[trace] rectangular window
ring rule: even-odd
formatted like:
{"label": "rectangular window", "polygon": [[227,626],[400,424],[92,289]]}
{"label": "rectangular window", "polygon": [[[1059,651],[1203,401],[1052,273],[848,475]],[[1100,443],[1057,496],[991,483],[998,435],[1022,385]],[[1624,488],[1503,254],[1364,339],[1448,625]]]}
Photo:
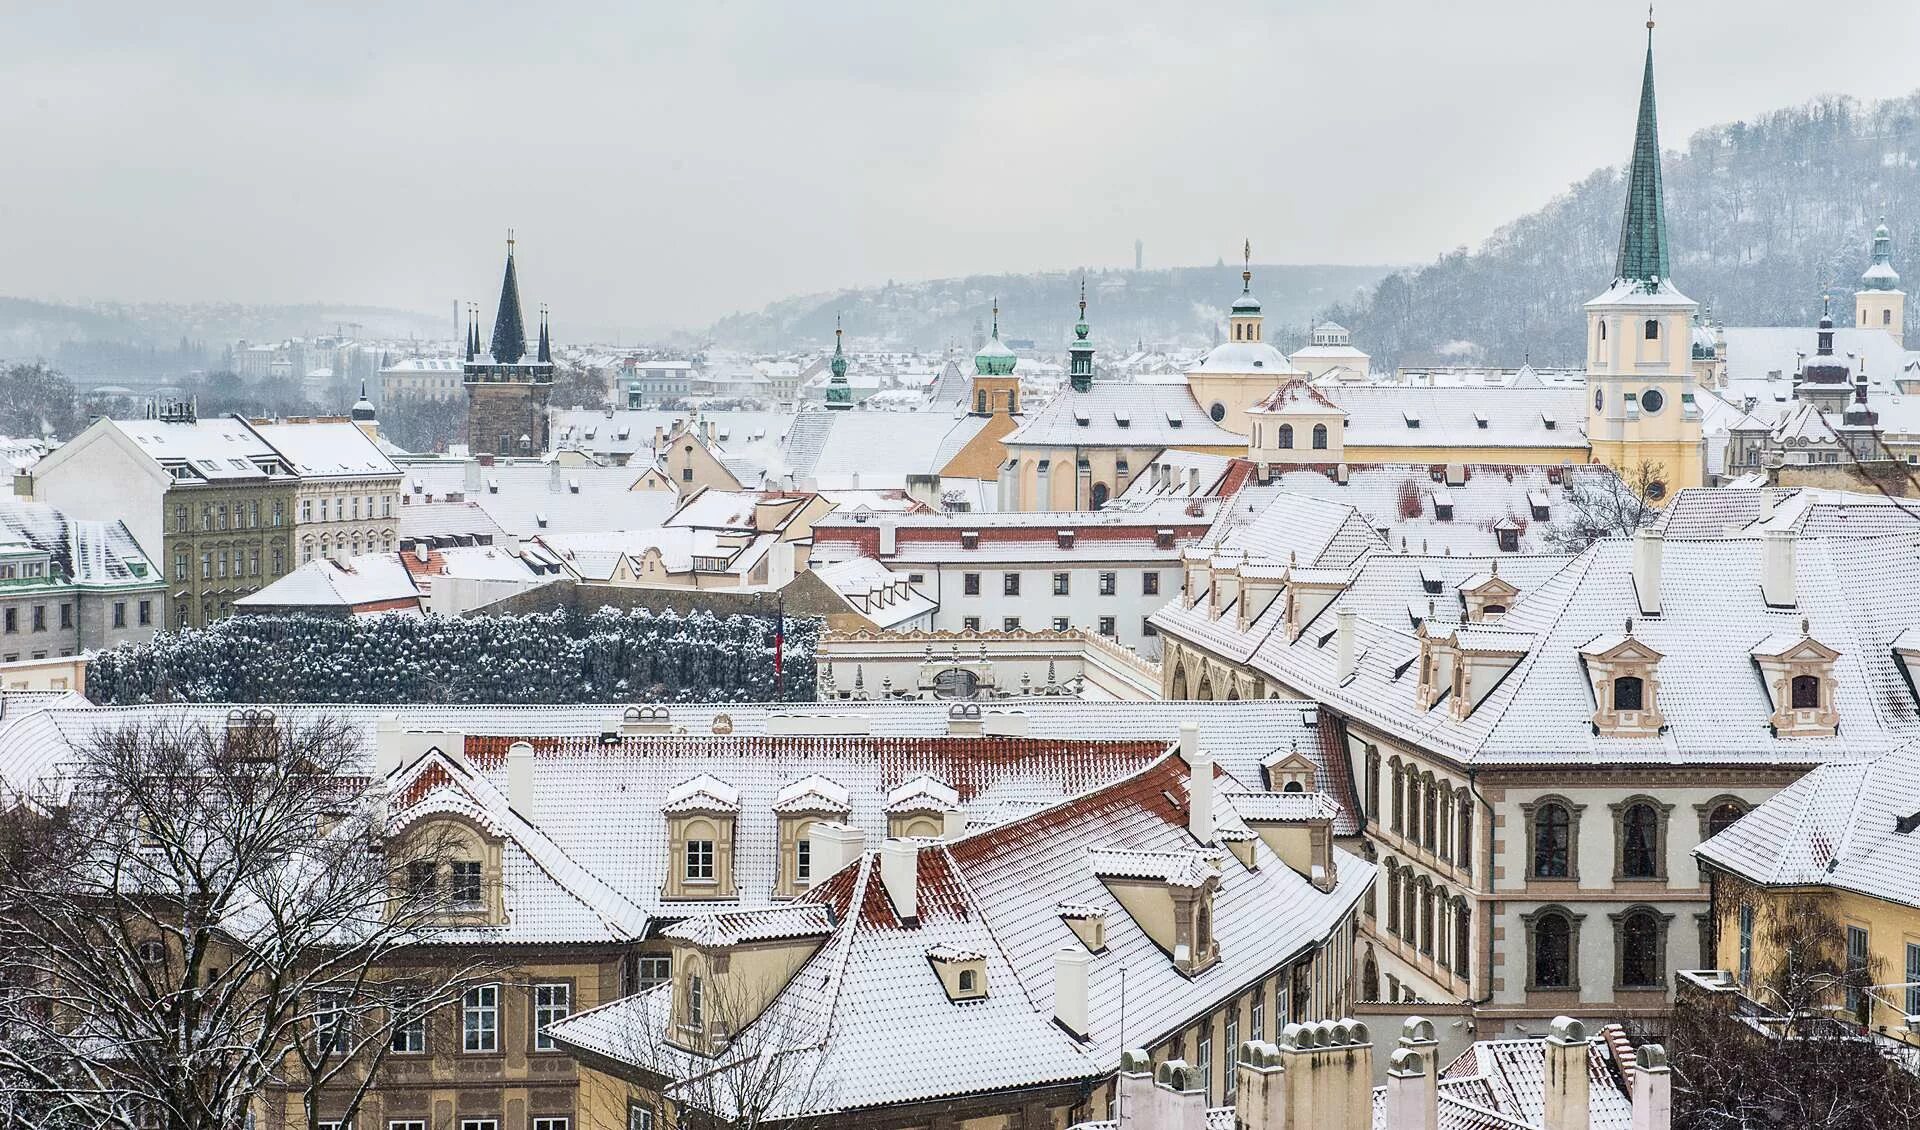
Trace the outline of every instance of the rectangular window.
{"label": "rectangular window", "polygon": [[1908,942],[1905,948],[1905,979],[1908,983],[1905,993],[1905,1013],[1909,1016],[1920,1015],[1920,944]]}
{"label": "rectangular window", "polygon": [[667,955],[646,955],[639,958],[638,966],[639,988],[643,990],[650,989],[671,981],[671,957]]}
{"label": "rectangular window", "polygon": [[1750,905],[1741,905],[1738,911],[1738,977],[1742,984],[1750,985],[1752,978],[1752,952],[1754,921],[1754,908]]}
{"label": "rectangular window", "polygon": [[[1228,1048],[1238,1048],[1238,1043],[1239,1024],[1237,1014],[1230,1013],[1224,1022],[1224,1045]],[[1230,1062],[1225,1073],[1224,1095],[1227,1102],[1231,1103],[1235,1098],[1237,1087],[1237,1072]]]}
{"label": "rectangular window", "polygon": [[1151,621],[1149,617],[1143,617],[1141,625],[1141,634],[1145,637],[1154,637],[1158,635],[1157,627]]}
{"label": "rectangular window", "polygon": [[685,879],[692,881],[710,881],[715,878],[714,861],[714,840],[687,840],[685,852]]}
{"label": "rectangular window", "polygon": [[811,880],[811,846],[810,839],[802,836],[796,843],[796,878],[803,883]]}
{"label": "rectangular window", "polygon": [[1250,1007],[1250,1038],[1255,1041],[1265,1040],[1265,1028],[1264,1024],[1265,1008],[1264,993],[1256,993]]}
{"label": "rectangular window", "polygon": [[391,1023],[390,1052],[401,1054],[423,1054],[426,1049],[426,1017],[422,1000],[415,994],[399,993],[389,1007],[389,1018]]}
{"label": "rectangular window", "polygon": [[[59,608],[59,621],[61,629],[69,629],[73,626],[72,617],[72,604],[61,604]],[[143,609],[147,606],[147,602],[143,602]]]}
{"label": "rectangular window", "polygon": [[1866,928],[1849,924],[1846,929],[1847,953],[1847,979],[1846,1002],[1849,1011],[1859,1015],[1862,1009],[1869,962],[1869,936]]}
{"label": "rectangular window", "polygon": [[1070,626],[1068,617],[1054,617],[1052,620],[1052,627],[1054,631],[1068,631]]}
{"label": "rectangular window", "polygon": [[409,1119],[402,1119],[398,1120],[388,1120],[387,1125],[387,1130],[427,1130],[427,1124],[425,1120]]}
{"label": "rectangular window", "polygon": [[652,1110],[636,1105],[631,1105],[628,1114],[627,1130],[654,1130],[654,1116]]}
{"label": "rectangular window", "polygon": [[1011,632],[1020,630],[1020,617],[1003,617],[1003,630]]}
{"label": "rectangular window", "polygon": [[1212,1061],[1211,1051],[1212,1045],[1211,1032],[1201,1034],[1196,1043],[1196,1065],[1207,1094],[1207,1105],[1211,1107],[1213,1100],[1213,1093],[1211,1065]]}
{"label": "rectangular window", "polygon": [[176,505],[174,511],[174,527],[176,531],[186,531],[188,527],[188,508],[184,505]]}
{"label": "rectangular window", "polygon": [[1160,591],[1160,575],[1156,572],[1149,571],[1142,574],[1142,592],[1146,595],[1157,595]]}
{"label": "rectangular window", "polygon": [[1021,588],[1021,576],[1017,573],[1005,573],[1003,577],[1003,595],[1010,596],[1016,596],[1020,594]]}
{"label": "rectangular window", "polygon": [[175,580],[186,581],[189,577],[191,565],[189,553],[183,550],[175,553]]}
{"label": "rectangular window", "polygon": [[1114,596],[1117,591],[1117,572],[1107,571],[1099,573],[1099,596]]}
{"label": "rectangular window", "polygon": [[570,1130],[570,1118],[566,1116],[545,1116],[531,1119],[532,1130]]}
{"label": "rectangular window", "polygon": [[[138,605],[138,623],[142,626],[149,626],[152,622],[152,600],[141,600]],[[65,609],[63,605],[63,614]]]}
{"label": "rectangular window", "polygon": [[498,1120],[489,1118],[483,1119],[462,1119],[460,1123],[460,1130],[498,1130]]}
{"label": "rectangular window", "polygon": [[[1052,593],[1056,596],[1062,596],[1069,595],[1070,589],[1070,574],[1063,572],[1052,573]],[[1009,596],[1018,591],[1016,578],[1013,588],[1009,590]],[[1016,577],[1012,573],[1008,577]]]}
{"label": "rectangular window", "polygon": [[344,1054],[348,1049],[349,1027],[346,992],[331,991],[315,994],[313,1025],[315,1054],[337,1053]]}
{"label": "rectangular window", "polygon": [[113,606],[113,628],[123,628],[127,626],[126,614],[127,610],[127,605],[125,601],[116,601]]}
{"label": "rectangular window", "polygon": [[963,591],[965,595],[976,596],[980,594],[981,588],[981,579],[979,573],[963,573]]}
{"label": "rectangular window", "polygon": [[496,1051],[498,1046],[498,984],[471,987],[463,994],[462,1009],[463,1051],[487,1053]]}
{"label": "rectangular window", "polygon": [[570,1013],[571,987],[570,983],[549,983],[534,985],[534,999],[535,1051],[555,1051],[557,1046],[546,1031],[549,1026],[567,1017]]}
{"label": "rectangular window", "polygon": [[450,895],[453,902],[465,906],[478,906],[482,901],[482,864],[477,861],[453,861],[450,870]]}
{"label": "rectangular window", "polygon": [[976,616],[963,617],[963,630],[976,632],[980,630],[980,618]]}
{"label": "rectangular window", "polygon": [[8,634],[18,633],[18,608],[8,607],[0,617],[0,621],[4,626],[4,632]]}
{"label": "rectangular window", "polygon": [[1117,629],[1116,618],[1112,616],[1105,616],[1098,618],[1099,634],[1108,637],[1113,637],[1117,635]]}
{"label": "rectangular window", "polygon": [[704,989],[702,976],[695,974],[689,976],[687,995],[687,1013],[689,1026],[698,1029],[704,1027]]}
{"label": "rectangular window", "polygon": [[438,868],[436,862],[424,860],[415,860],[408,863],[406,873],[406,887],[408,896],[417,900],[428,900],[436,896],[437,890]]}
{"label": "rectangular window", "polygon": [[[32,611],[33,632],[43,632],[47,630],[46,606],[42,605],[35,605]],[[124,602],[117,606],[120,622],[115,626],[124,626]]]}

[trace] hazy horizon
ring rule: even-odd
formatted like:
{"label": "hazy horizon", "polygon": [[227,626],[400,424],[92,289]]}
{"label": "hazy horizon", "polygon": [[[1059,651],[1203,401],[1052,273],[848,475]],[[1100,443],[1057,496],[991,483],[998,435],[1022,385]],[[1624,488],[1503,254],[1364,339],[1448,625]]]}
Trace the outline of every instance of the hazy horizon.
{"label": "hazy horizon", "polygon": [[[925,9],[878,4],[676,6],[589,4],[536,12],[494,4],[406,4],[355,15],[326,8],[270,13],[235,3],[180,12],[119,3],[15,12],[0,52],[10,108],[0,134],[17,172],[0,202],[0,292],[46,300],[365,304],[433,314],[462,299],[491,304],[507,227],[517,228],[524,300],[553,306],[557,325],[612,327],[627,335],[696,328],[780,298],[897,280],[1131,265],[1137,236],[1150,269],[1236,258],[1243,235],[1266,263],[1416,263],[1485,236],[1629,151],[1645,35],[1645,9],[1631,2],[1552,7],[1501,0],[1438,6],[1356,0],[1344,5],[1243,6],[1193,21],[1157,7],[1049,2]],[[1701,0],[1660,10],[1656,50],[1663,145],[1678,149],[1696,129],[1838,92],[1873,100],[1920,88],[1920,66],[1891,51],[1864,56],[1823,7],[1783,0]],[[1920,40],[1920,6],[1872,12],[1877,43]]]}

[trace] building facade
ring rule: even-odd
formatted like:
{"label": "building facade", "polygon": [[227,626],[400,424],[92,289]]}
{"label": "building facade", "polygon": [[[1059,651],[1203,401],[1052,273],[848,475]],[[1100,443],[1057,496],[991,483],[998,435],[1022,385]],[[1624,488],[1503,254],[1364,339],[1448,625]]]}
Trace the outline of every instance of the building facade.
{"label": "building facade", "polygon": [[165,621],[166,580],[145,556],[123,522],[75,521],[50,505],[0,497],[0,662],[8,663],[79,655],[121,643],[147,640]]}
{"label": "building facade", "polygon": [[365,553],[397,550],[402,473],[358,424],[342,419],[297,419],[253,422],[254,430],[284,456],[299,478],[294,501],[294,537],[298,565],[322,558],[340,561]]}

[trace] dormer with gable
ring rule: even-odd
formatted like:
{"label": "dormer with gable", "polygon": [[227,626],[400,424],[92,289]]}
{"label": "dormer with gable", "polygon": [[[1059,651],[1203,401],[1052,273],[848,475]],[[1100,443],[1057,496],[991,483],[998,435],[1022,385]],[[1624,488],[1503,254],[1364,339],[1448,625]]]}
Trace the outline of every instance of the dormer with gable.
{"label": "dormer with gable", "polygon": [[739,808],[738,790],[706,773],[680,783],[668,792],[662,810],[667,822],[669,859],[661,896],[666,899],[729,899],[737,897],[734,876],[734,844]]}
{"label": "dormer with gable", "polygon": [[435,746],[402,771],[393,782],[394,813],[391,831],[410,861],[396,873],[397,895],[415,907],[428,908],[433,920],[447,927],[490,927],[508,923],[503,875],[508,831],[472,790],[486,787],[470,784],[471,770],[462,757]]}
{"label": "dormer with gable", "polygon": [[1595,708],[1590,720],[1598,736],[1645,736],[1659,733],[1665,723],[1659,706],[1657,666],[1663,654],[1634,636],[1630,619],[1623,634],[1607,634],[1595,638],[1579,651],[1592,686]]}
{"label": "dormer with gable", "polygon": [[1489,570],[1470,577],[1460,585],[1460,593],[1465,607],[1466,617],[1469,622],[1479,622],[1504,615],[1519,597],[1519,589],[1509,581],[1499,576],[1498,561],[1491,563]]}
{"label": "dormer with gable", "polygon": [[779,844],[778,867],[773,894],[777,898],[789,898],[804,893],[817,881],[826,877],[826,873],[816,869],[811,837],[815,827],[823,823],[844,823],[850,812],[849,793],[845,787],[817,773],[788,784],[777,794],[773,807],[778,826]]}
{"label": "dormer with gable", "polygon": [[778,908],[697,915],[662,931],[672,950],[673,990],[664,1036],[669,1044],[707,1056],[725,1049],[735,1035],[757,1019],[826,940],[835,926],[832,909],[815,902]]}
{"label": "dormer with gable", "polygon": [[1290,379],[1263,399],[1246,409],[1248,424],[1248,459],[1258,464],[1312,464],[1344,462],[1344,429],[1347,413],[1302,378]]}
{"label": "dormer with gable", "polygon": [[1799,634],[1775,633],[1754,646],[1750,654],[1759,670],[1773,709],[1768,720],[1778,737],[1831,737],[1837,732],[1838,714],[1835,698],[1834,665],[1840,653],[1811,637],[1807,619],[1801,619]]}
{"label": "dormer with gable", "polygon": [[925,838],[930,839],[951,838],[964,830],[966,817],[957,792],[950,786],[928,775],[918,775],[889,793],[886,808],[889,837],[895,839]]}
{"label": "dormer with gable", "polygon": [[1340,806],[1327,794],[1309,791],[1274,791],[1257,793],[1228,793],[1224,797],[1234,813],[1282,862],[1321,891],[1332,891],[1338,882],[1336,859],[1333,849],[1333,822]]}
{"label": "dormer with gable", "polygon": [[1155,851],[1092,849],[1088,854],[1092,871],[1146,935],[1171,957],[1179,971],[1193,976],[1220,960],[1214,929],[1214,899],[1220,883],[1220,865],[1225,856],[1217,849],[1196,848],[1178,851]]}
{"label": "dormer with gable", "polygon": [[1306,627],[1328,607],[1352,581],[1352,575],[1348,570],[1325,568],[1307,568],[1289,565],[1285,590],[1283,618],[1289,640],[1297,640]]}
{"label": "dormer with gable", "polygon": [[1449,714],[1455,721],[1464,721],[1526,655],[1532,634],[1439,623],[1427,620],[1420,625],[1419,677],[1415,703],[1424,711],[1446,698]]}
{"label": "dormer with gable", "polygon": [[1301,754],[1296,745],[1284,750],[1276,750],[1263,759],[1261,764],[1267,790],[1278,793],[1310,793],[1316,791],[1317,771],[1313,761]]}

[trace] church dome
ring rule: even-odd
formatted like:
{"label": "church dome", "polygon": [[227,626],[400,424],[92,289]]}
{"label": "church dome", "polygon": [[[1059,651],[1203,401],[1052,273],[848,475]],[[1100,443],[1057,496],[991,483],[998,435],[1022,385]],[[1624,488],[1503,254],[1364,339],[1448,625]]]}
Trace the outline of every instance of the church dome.
{"label": "church dome", "polygon": [[1000,340],[998,330],[998,308],[996,299],[992,308],[993,318],[992,336],[974,358],[977,376],[1004,376],[1013,374],[1018,359],[1014,352]]}

